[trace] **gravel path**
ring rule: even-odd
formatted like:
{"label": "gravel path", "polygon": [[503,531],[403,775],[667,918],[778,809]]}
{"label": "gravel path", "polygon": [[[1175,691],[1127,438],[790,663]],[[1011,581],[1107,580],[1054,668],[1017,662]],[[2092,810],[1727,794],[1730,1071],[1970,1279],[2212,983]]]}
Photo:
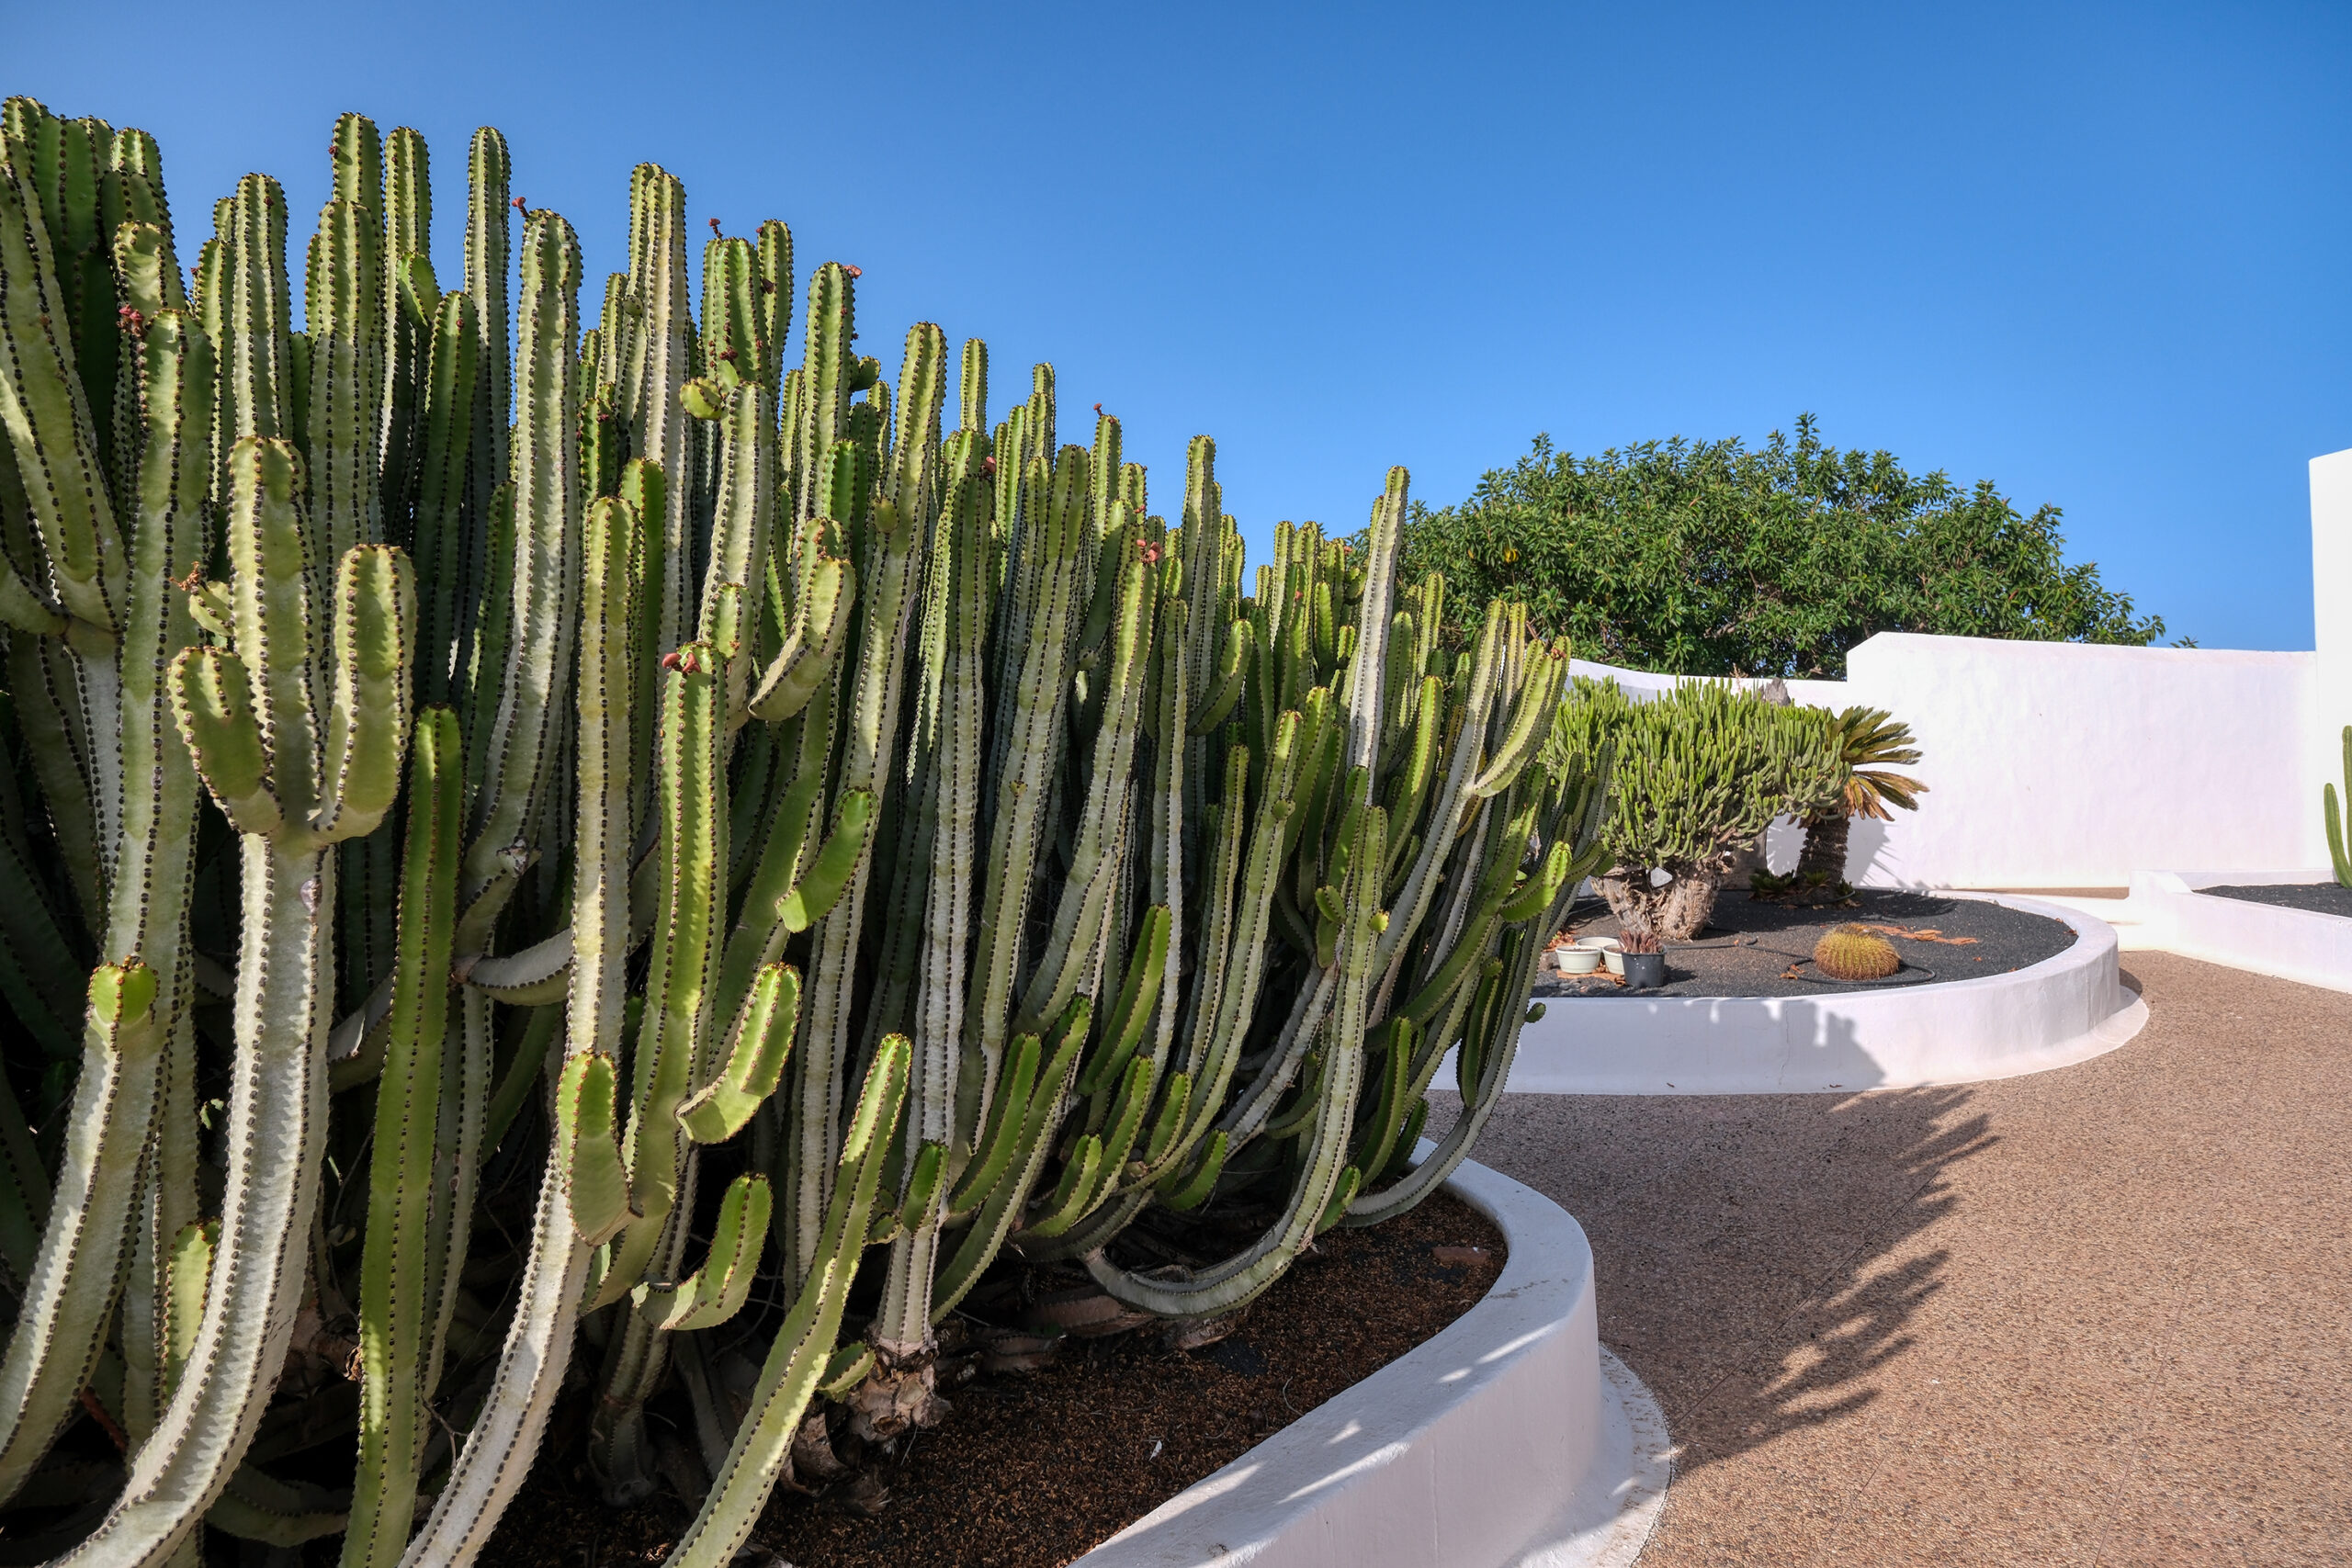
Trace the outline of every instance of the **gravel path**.
{"label": "gravel path", "polygon": [[2119,1052],[2057,1072],[1974,1086],[1856,1095],[1656,1098],[1513,1096],[1497,1110],[1476,1157],[1552,1195],[1584,1223],[1597,1255],[1602,1337],[1657,1393],[1680,1451],[1679,1469],[1643,1565],[2346,1563],[2352,1555],[2352,998],[2147,952],[2130,958],[2154,1014],[2146,1031]]}

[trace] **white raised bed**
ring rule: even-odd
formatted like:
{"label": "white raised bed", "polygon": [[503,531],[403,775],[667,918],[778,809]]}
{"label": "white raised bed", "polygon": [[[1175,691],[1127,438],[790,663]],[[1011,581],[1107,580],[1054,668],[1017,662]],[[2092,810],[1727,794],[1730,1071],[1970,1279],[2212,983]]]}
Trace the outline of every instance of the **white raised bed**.
{"label": "white raised bed", "polygon": [[2200,889],[2219,886],[2261,886],[2332,881],[2331,870],[2147,872],[2134,874],[2130,901],[2154,944],[2180,954],[2338,991],[2352,991],[2352,919],[2205,894]]}
{"label": "white raised bed", "polygon": [[1669,1470],[1664,1425],[1645,1388],[1598,1344],[1591,1252],[1577,1222],[1541,1194],[1476,1163],[1464,1163],[1445,1188],[1495,1221],[1510,1248],[1501,1278],[1480,1303],[1429,1341],[1309,1413],[1079,1560],[1081,1568],[1623,1568],[1638,1553],[1661,1505]]}
{"label": "white raised bed", "polygon": [[2115,931],[2093,916],[2039,899],[2006,894],[1951,893],[2059,919],[2077,932],[2074,944],[2048,960],[2007,974],[1902,987],[1775,998],[1633,996],[1552,999],[1543,1019],[1524,1028],[1507,1087],[1513,1092],[1645,1094],[1826,1092],[1982,1081],[2064,1066],[2118,1047],[2144,1026],[2146,1005],[2120,983]]}

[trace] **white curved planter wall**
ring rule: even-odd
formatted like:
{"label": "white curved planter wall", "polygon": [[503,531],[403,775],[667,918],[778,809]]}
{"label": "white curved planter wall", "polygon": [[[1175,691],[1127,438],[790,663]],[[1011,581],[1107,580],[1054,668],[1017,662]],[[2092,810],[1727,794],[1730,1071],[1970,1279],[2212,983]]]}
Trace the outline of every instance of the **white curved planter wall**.
{"label": "white curved planter wall", "polygon": [[1302,1417],[1078,1561],[1087,1568],[1618,1568],[1634,1561],[1661,1503],[1668,1470],[1663,1425],[1645,1389],[1598,1346],[1590,1249],[1577,1221],[1540,1194],[1486,1168],[1465,1162],[1446,1189],[1493,1218],[1510,1247],[1502,1276],[1481,1302],[1439,1335]]}
{"label": "white curved planter wall", "polygon": [[2338,991],[2352,991],[2352,919],[2208,895],[2199,890],[2216,886],[2255,886],[2329,881],[2331,869],[2287,871],[2144,872],[2134,874],[2129,904],[2145,927],[2151,943],[2180,954]]}
{"label": "white curved planter wall", "polygon": [[1641,1094],[1826,1092],[1981,1081],[2063,1066],[2116,1048],[2135,1034],[2146,1020],[2146,1006],[2120,984],[2115,931],[2094,917],[2027,897],[1956,893],[2062,920],[2078,933],[2074,945],[2042,963],[2007,974],[1908,987],[1789,998],[1611,997],[1554,1000],[1543,1019],[1524,1028],[1507,1088],[1513,1092]]}

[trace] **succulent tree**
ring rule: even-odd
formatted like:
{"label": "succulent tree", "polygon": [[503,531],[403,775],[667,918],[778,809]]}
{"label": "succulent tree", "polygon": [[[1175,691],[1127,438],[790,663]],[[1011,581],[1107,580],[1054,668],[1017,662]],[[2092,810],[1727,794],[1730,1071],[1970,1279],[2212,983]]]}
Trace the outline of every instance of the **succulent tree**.
{"label": "succulent tree", "polygon": [[1704,927],[1733,854],[1782,814],[1808,815],[1840,786],[1843,768],[1826,718],[1820,710],[1776,706],[1724,682],[1683,682],[1646,701],[1631,700],[1615,683],[1578,678],[1560,707],[1558,728],[1575,754],[1589,757],[1613,746],[1609,807],[1600,836],[1607,870],[1594,880],[1624,927],[1668,941],[1686,941]]}
{"label": "succulent tree", "polygon": [[[254,175],[222,203],[184,292],[153,140],[9,99],[0,151],[0,607],[8,660],[0,725],[0,1003],[21,1027],[0,1093],[0,1272],[20,1303],[0,1369],[0,1494],[73,1504],[41,1550],[109,1564],[195,1562],[202,1526],[281,1548],[341,1531],[346,1565],[471,1562],[530,1470],[566,1379],[594,1387],[587,1459],[616,1502],[670,1479],[700,1506],[673,1560],[729,1563],[778,1483],[837,1475],[831,1438],[938,1424],[944,1322],[1010,1270],[1079,1260],[1121,1322],[1215,1319],[1261,1293],[1320,1230],[1410,1208],[1464,1158],[1507,1078],[1544,934],[1599,858],[1611,740],[1555,723],[1568,655],[1498,603],[1459,656],[1440,648],[1443,581],[1396,581],[1408,479],[1394,469],[1359,547],[1284,523],[1251,593],[1206,436],[1193,440],[1177,519],[1157,516],[1114,417],[1062,445],[1051,367],[991,423],[986,346],[912,328],[895,382],[855,346],[855,268],[826,262],[799,285],[782,223],[706,243],[698,315],[687,291],[685,191],[652,164],[631,175],[628,262],[583,320],[578,243],[562,217],[511,200],[506,144],[484,129],[469,147],[462,287],[441,289],[429,259],[432,186],[424,139],[344,116],[293,327],[282,190]],[[1137,1229],[1204,1237],[1245,1212],[1259,1234],[1225,1259],[1170,1280]],[[1465,1111],[1419,1158],[1426,1093],[1451,1058]],[[348,1492],[296,1481],[342,1444]]]}

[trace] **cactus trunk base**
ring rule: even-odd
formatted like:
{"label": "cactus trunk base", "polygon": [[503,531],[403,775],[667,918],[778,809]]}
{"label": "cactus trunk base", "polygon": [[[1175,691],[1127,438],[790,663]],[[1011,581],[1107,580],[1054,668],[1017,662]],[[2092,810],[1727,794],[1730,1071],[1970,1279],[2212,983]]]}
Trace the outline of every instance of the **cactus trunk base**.
{"label": "cactus trunk base", "polygon": [[1688,942],[1706,926],[1715,904],[1724,870],[1719,863],[1679,870],[1664,886],[1651,886],[1646,869],[1616,868],[1593,879],[1611,909],[1625,930],[1652,931],[1663,942]]}
{"label": "cactus trunk base", "polygon": [[935,1392],[936,1343],[890,1344],[877,1342],[874,1347],[876,1368],[849,1401],[851,1430],[866,1441],[886,1440],[911,1430],[933,1427],[949,1416],[953,1406]]}

